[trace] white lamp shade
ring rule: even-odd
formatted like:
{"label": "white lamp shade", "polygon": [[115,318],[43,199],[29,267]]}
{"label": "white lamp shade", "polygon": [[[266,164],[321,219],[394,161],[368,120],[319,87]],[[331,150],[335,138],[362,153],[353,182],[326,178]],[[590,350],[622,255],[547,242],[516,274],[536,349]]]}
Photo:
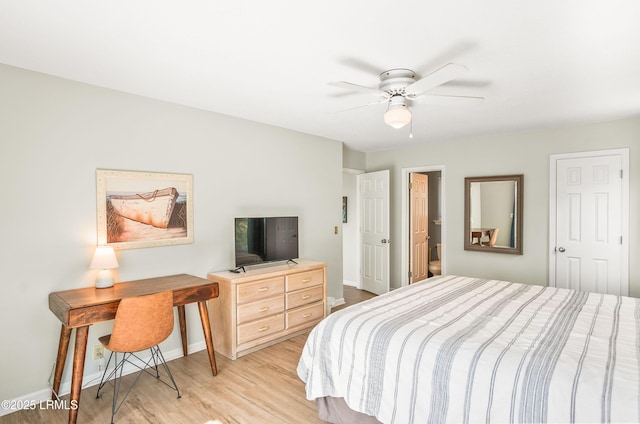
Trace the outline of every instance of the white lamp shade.
{"label": "white lamp shade", "polygon": [[114,279],[110,269],[119,267],[119,265],[113,248],[109,246],[98,246],[95,251],[90,267],[92,269],[96,269],[100,270],[96,278],[95,283],[96,288],[106,288],[114,286]]}
{"label": "white lamp shade", "polygon": [[98,246],[95,251],[92,261],[90,265],[90,269],[99,269],[101,270],[106,269],[117,268],[119,265],[117,261],[113,247],[109,246]]}
{"label": "white lamp shade", "polygon": [[384,114],[384,120],[386,124],[396,129],[402,128],[403,127],[411,122],[412,115],[408,108],[404,105],[399,105],[391,108]]}

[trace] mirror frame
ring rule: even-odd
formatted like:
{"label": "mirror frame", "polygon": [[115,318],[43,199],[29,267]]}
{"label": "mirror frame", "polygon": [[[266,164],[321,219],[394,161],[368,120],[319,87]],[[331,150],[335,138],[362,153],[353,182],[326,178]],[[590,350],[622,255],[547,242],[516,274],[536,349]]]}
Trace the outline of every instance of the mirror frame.
{"label": "mirror frame", "polygon": [[[513,175],[475,177],[465,177],[464,224],[464,250],[498,253],[523,255],[523,182],[524,178],[523,174],[515,174]],[[506,181],[515,180],[517,188],[516,195],[516,242],[515,247],[494,247],[471,244],[470,231],[471,231],[470,214],[470,193],[471,183],[484,182]]]}

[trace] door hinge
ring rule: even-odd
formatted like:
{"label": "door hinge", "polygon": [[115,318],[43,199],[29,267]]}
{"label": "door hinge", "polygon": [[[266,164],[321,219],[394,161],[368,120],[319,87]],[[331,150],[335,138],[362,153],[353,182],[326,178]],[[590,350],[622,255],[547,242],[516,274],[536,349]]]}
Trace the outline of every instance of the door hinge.
{"label": "door hinge", "polygon": [[623,179],[623,171],[621,168],[620,173],[620,179]]}
{"label": "door hinge", "polygon": [[412,190],[412,182],[409,182],[408,185],[408,189],[411,190]]}
{"label": "door hinge", "polygon": [[411,278],[412,278],[412,273],[410,270],[408,273],[408,277]]}
{"label": "door hinge", "polygon": [[622,245],[623,243],[623,236],[620,236],[619,240],[619,244]]}

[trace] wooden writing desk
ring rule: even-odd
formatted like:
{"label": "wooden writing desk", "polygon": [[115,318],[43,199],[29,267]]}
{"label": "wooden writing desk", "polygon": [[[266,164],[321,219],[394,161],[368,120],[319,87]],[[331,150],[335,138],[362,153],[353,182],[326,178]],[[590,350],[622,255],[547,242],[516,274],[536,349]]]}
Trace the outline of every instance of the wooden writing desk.
{"label": "wooden writing desk", "polygon": [[[114,319],[120,300],[125,297],[145,295],[168,290],[173,291],[174,306],[177,306],[182,341],[183,355],[187,356],[187,343],[185,309],[186,304],[197,302],[213,376],[217,375],[217,369],[206,300],[218,297],[218,283],[186,274],[176,275],[119,283],[110,288],[99,289],[92,287],[49,293],[49,308],[62,323],[54,377],[52,398],[55,400],[60,385],[72,329],[76,329],[70,399],[76,401],[79,407],[89,326],[95,323]],[[76,423],[78,409],[70,408],[69,413],[69,423]]]}

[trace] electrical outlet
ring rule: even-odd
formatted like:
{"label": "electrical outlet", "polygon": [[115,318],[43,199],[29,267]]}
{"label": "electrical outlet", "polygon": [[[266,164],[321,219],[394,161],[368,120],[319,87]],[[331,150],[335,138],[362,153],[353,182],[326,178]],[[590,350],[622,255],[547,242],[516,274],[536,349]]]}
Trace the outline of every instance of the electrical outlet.
{"label": "electrical outlet", "polygon": [[94,345],[93,354],[93,359],[96,360],[100,360],[104,358],[104,347],[101,345]]}

